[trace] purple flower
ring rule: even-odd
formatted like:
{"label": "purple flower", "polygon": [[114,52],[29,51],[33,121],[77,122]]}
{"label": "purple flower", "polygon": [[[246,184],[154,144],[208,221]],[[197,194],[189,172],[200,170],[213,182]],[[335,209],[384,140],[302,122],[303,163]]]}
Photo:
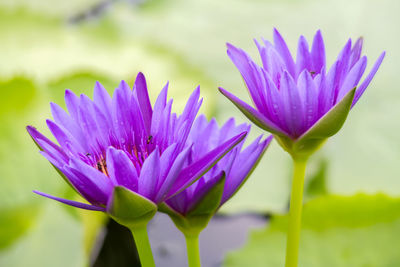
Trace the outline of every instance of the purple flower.
{"label": "purple flower", "polygon": [[187,163],[194,145],[187,140],[194,120],[202,102],[199,98],[200,92],[198,87],[191,95],[181,116],[171,112],[172,100],[167,101],[167,92],[168,84],[163,88],[152,108],[149,98],[144,74],[139,73],[132,90],[123,80],[111,98],[100,83],[95,84],[93,101],[85,95],[77,96],[68,89],[64,95],[68,113],[52,102],[51,109],[54,120],[47,120],[47,125],[59,145],[55,144],[31,126],[27,127],[28,132],[42,151],[40,152],[62,175],[65,179],[89,204],[81,203],[52,196],[40,192],[36,193],[72,206],[91,210],[110,211],[112,204],[115,209],[121,210],[120,202],[114,204],[113,193],[116,188],[123,188],[121,195],[127,190],[135,195],[133,202],[137,201],[137,195],[155,204],[157,204],[178,193],[202,176],[210,168],[228,151],[244,138],[246,133],[240,132],[209,150],[204,150],[202,156]]}
{"label": "purple flower", "polygon": [[[217,208],[221,206],[235,194],[244,183],[252,171],[267,148],[272,139],[272,135],[263,141],[261,135],[258,138],[242,150],[244,140],[233,149],[208,172],[193,184],[180,193],[165,202],[173,211],[185,216],[193,211],[216,184],[223,178],[225,178],[224,184],[221,185],[222,193],[218,199]],[[242,132],[247,132],[251,129],[249,124],[243,124],[236,126],[233,118],[230,119],[220,128],[214,118],[209,123],[203,114],[197,118],[192,128],[187,141],[194,144],[193,145],[188,157],[189,163],[197,160],[209,150],[222,144],[234,136]],[[212,214],[201,214],[207,216]]]}
{"label": "purple flower", "polygon": [[311,49],[303,35],[299,38],[296,61],[293,58],[284,40],[275,28],[273,36],[274,44],[265,40],[261,43],[255,41],[261,57],[262,67],[255,63],[246,52],[228,43],[227,53],[242,75],[255,107],[249,105],[232,94],[221,88],[220,91],[229,99],[251,120],[260,127],[274,134],[280,143],[288,150],[293,150],[293,144],[287,144],[302,140],[323,139],[336,133],[344,122],[351,107],[355,105],[371,81],[378,69],[386,53],[381,54],[369,73],[361,82],[367,63],[367,57],[361,55],[363,39],[359,39],[352,45],[351,38],[346,44],[333,64],[329,69],[326,64],[325,47],[320,30],[315,34]]}

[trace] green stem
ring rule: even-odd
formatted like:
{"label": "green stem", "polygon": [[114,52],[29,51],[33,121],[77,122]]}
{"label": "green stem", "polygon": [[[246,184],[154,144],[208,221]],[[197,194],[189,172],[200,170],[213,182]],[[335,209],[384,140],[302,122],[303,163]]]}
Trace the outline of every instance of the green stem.
{"label": "green stem", "polygon": [[186,243],[187,247],[188,265],[190,267],[201,267],[200,255],[199,248],[199,234],[193,234],[189,235],[185,234]]}
{"label": "green stem", "polygon": [[303,200],[303,192],[305,171],[306,167],[307,159],[299,159],[293,158],[294,170],[292,185],[291,198],[290,203],[289,222],[287,238],[286,261],[286,267],[297,267],[298,265],[299,245],[301,225],[301,219]]}
{"label": "green stem", "polygon": [[147,231],[147,225],[143,225],[145,226],[137,226],[130,228],[134,238],[138,252],[142,267],[155,267],[155,263],[153,257]]}

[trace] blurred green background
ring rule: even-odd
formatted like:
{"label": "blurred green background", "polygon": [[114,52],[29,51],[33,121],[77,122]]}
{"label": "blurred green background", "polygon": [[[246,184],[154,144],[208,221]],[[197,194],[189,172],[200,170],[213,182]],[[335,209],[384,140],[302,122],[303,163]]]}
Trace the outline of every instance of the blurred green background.
{"label": "blurred green background", "polygon": [[[278,27],[294,54],[298,38],[302,33],[310,40],[317,29],[322,29],[330,65],[349,37],[364,36],[364,52],[369,58],[368,70],[381,52],[386,49],[387,55],[378,73],[362,99],[352,111],[343,129],[334,137],[312,158],[308,171],[305,210],[300,261],[302,266],[350,266],[391,267],[400,266],[400,92],[399,87],[400,37],[400,0],[218,0],[150,0],[110,1],[88,0],[53,1],[47,0],[0,0],[0,266],[85,266],[99,229],[103,226],[103,218],[97,214],[76,211],[32,194],[33,189],[71,198],[75,197],[45,159],[41,157],[24,128],[28,123],[47,133],[44,120],[50,117],[49,101],[63,105],[64,89],[69,88],[78,93],[92,94],[94,82],[98,79],[111,93],[121,79],[132,82],[139,70],[147,76],[150,93],[153,100],[167,80],[171,81],[169,95],[174,98],[174,109],[180,111],[192,90],[200,83],[204,103],[201,111],[218,118],[220,123],[232,115],[239,121],[246,121],[243,115],[218,93],[217,87],[221,86],[249,100],[239,74],[225,53],[225,41],[241,47],[258,59],[253,37],[271,39],[273,27]],[[283,266],[286,218],[291,172],[290,158],[274,142],[243,189],[220,212],[226,214],[252,213],[272,215],[270,223],[263,229],[254,231],[243,248],[228,254],[224,261],[224,266]],[[262,132],[254,127],[251,138]]]}

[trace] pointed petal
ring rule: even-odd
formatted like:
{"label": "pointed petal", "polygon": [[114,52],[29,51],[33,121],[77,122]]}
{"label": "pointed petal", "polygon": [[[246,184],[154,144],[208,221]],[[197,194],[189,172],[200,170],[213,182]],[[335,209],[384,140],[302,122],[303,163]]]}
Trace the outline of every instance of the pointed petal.
{"label": "pointed petal", "polygon": [[235,160],[231,171],[227,177],[223,194],[221,202],[221,206],[234,195],[246,181],[249,177],[258,164],[259,161],[262,157],[274,137],[272,135],[260,143],[259,142],[262,136],[258,138],[238,155]]}
{"label": "pointed petal", "polygon": [[343,125],[345,121],[350,110],[351,104],[354,98],[355,88],[354,88],[335,105],[322,117],[310,128],[301,136],[300,136],[296,142],[300,148],[303,142],[314,139],[325,139],[333,135],[339,131]]}
{"label": "pointed petal", "polygon": [[311,50],[311,58],[313,63],[312,70],[316,73],[320,73],[321,69],[325,66],[326,62],[325,47],[322,35],[320,30],[318,30],[314,37],[314,38]]}
{"label": "pointed petal", "polygon": [[160,178],[157,185],[157,190],[160,188],[170,169],[175,159],[177,150],[176,151],[177,145],[178,144],[174,143],[173,144],[167,147],[162,153],[160,159]]}
{"label": "pointed petal", "polygon": [[296,62],[296,76],[292,76],[297,77],[304,69],[311,70],[312,63],[311,61],[311,57],[308,44],[304,36],[300,36],[298,43],[297,53]]}
{"label": "pointed petal", "polygon": [[[61,168],[66,164],[68,163],[69,159],[69,158],[60,153],[51,146],[42,140],[38,140],[38,142],[39,146],[43,148],[43,151],[38,152],[45,156],[45,158],[49,160],[52,164],[59,168]],[[50,159],[51,157],[51,161]]]}
{"label": "pointed petal", "polygon": [[108,197],[111,193],[113,185],[112,184],[109,178],[104,174],[98,170],[91,166],[85,163],[80,160],[73,158],[72,157],[69,168],[78,178],[82,178],[82,182],[84,180],[90,181],[105,197]]}
{"label": "pointed petal", "polygon": [[367,77],[365,79],[357,89],[356,92],[352,105],[352,108],[357,102],[368,86],[379,68],[385,56],[385,52],[383,52],[379,57],[375,63]]}
{"label": "pointed petal", "polygon": [[50,103],[52,115],[56,123],[63,126],[64,128],[70,132],[81,145],[84,145],[86,141],[84,137],[81,129],[74,119],[71,118],[61,107],[54,103]]}
{"label": "pointed petal", "polygon": [[259,112],[249,105],[232,94],[224,89],[220,87],[219,90],[222,94],[228,98],[234,105],[240,109],[243,114],[255,124],[259,127],[263,129],[272,133],[283,135],[287,135],[284,131],[273,122],[269,120]]}
{"label": "pointed petal", "polygon": [[284,108],[285,122],[288,127],[290,134],[294,137],[300,135],[305,127],[305,118],[303,109],[300,97],[298,88],[293,79],[288,72],[285,71],[283,76],[281,80],[281,91]]}
{"label": "pointed petal", "polygon": [[364,56],[357,62],[347,75],[339,91],[336,101],[340,101],[343,97],[345,95],[352,89],[357,86],[357,85],[361,78],[365,70],[367,63],[367,58]]}
{"label": "pointed petal", "polygon": [[295,64],[291,54],[288,48],[286,43],[281,35],[275,27],[274,29],[273,36],[275,48],[279,53],[282,57],[283,60],[285,61],[288,72],[293,76],[295,75]]}
{"label": "pointed petal", "polygon": [[85,150],[75,138],[66,130],[60,125],[50,120],[46,120],[47,125],[50,130],[62,148],[65,150],[75,154],[79,152],[84,153],[85,153]]}
{"label": "pointed petal", "polygon": [[136,91],[137,96],[144,122],[147,132],[148,133],[150,133],[151,127],[152,114],[153,112],[149,97],[148,92],[145,76],[144,77],[143,73],[139,72],[136,78],[134,87]]}
{"label": "pointed petal", "polygon": [[79,99],[72,91],[68,90],[66,90],[65,93],[65,102],[69,113],[72,118],[76,121],[78,121],[79,100]]}
{"label": "pointed petal", "polygon": [[43,196],[47,198],[52,199],[70,206],[76,207],[81,209],[97,211],[105,211],[105,208],[88,204],[83,203],[65,199],[57,197],[41,192],[35,190],[33,192],[39,195]]}
{"label": "pointed petal", "polygon": [[55,144],[50,140],[38,131],[35,127],[31,126],[27,126],[26,128],[28,132],[36,144],[42,149],[43,149],[38,143],[39,140],[41,140],[47,144],[60,154],[65,159],[67,159],[68,158],[64,151],[57,145]]}
{"label": "pointed petal", "polygon": [[171,197],[176,194],[183,190],[202,176],[210,169],[227,153],[240,142],[241,142],[247,133],[242,133],[230,139],[211,151],[197,161],[187,167],[181,171],[179,175],[168,194],[167,198]]}
{"label": "pointed petal", "polygon": [[173,163],[169,170],[169,171],[162,184],[160,185],[155,202],[158,203],[162,201],[166,198],[169,191],[178,177],[187,158],[190,151],[193,147],[189,146],[179,154]]}
{"label": "pointed petal", "polygon": [[139,194],[144,196],[149,199],[153,200],[155,197],[155,193],[158,180],[160,176],[160,160],[159,151],[157,147],[148,157],[144,162],[141,171],[139,178],[138,186],[138,190]]}
{"label": "pointed petal", "polygon": [[125,187],[133,191],[137,191],[138,178],[136,170],[132,162],[126,154],[126,153],[121,150],[118,150],[110,146],[107,150],[107,167],[110,178],[115,185],[120,185]]}
{"label": "pointed petal", "polygon": [[[263,107],[259,90],[262,90],[257,83],[255,75],[262,76],[258,73],[259,69],[253,67],[255,64],[247,53],[241,49],[237,48],[231,44],[227,43],[227,51],[228,55],[237,68],[241,74],[245,83],[252,100],[257,109],[261,111]],[[252,65],[253,62],[253,66]]]}
{"label": "pointed petal", "polygon": [[97,81],[94,88],[94,92],[93,99],[95,104],[102,112],[108,121],[109,124],[112,125],[112,116],[111,118],[112,110],[112,100],[109,94],[105,88],[98,82]]}
{"label": "pointed petal", "polygon": [[119,137],[119,140],[123,143],[127,142],[127,140],[131,139],[133,135],[131,126],[132,126],[132,115],[130,107],[131,98],[132,94],[129,87],[126,82],[122,81],[118,88],[114,92],[112,100],[112,116],[113,120],[114,128]]}
{"label": "pointed petal", "polygon": [[305,129],[309,128],[317,119],[318,113],[318,97],[317,88],[313,79],[312,78],[308,70],[304,70],[300,75],[298,79],[298,87],[300,96],[303,103],[304,112],[305,118]]}
{"label": "pointed petal", "polygon": [[361,36],[356,42],[353,47],[351,52],[351,56],[350,67],[353,67],[355,63],[359,60],[361,55],[363,43],[363,39]]}
{"label": "pointed petal", "polygon": [[155,136],[160,126],[161,122],[162,115],[166,105],[168,89],[168,83],[169,85],[168,81],[167,83],[162,90],[158,96],[154,105],[151,124],[151,135]]}

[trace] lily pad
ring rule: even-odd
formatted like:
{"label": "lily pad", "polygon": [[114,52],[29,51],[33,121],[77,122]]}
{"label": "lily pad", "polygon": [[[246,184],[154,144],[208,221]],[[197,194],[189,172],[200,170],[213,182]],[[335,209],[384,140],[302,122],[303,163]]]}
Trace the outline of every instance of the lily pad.
{"label": "lily pad", "polygon": [[25,206],[15,207],[12,209],[0,209],[0,250],[5,248],[11,245],[27,232],[27,230],[31,227],[38,212],[38,206],[26,205]]}
{"label": "lily pad", "polygon": [[[397,238],[400,234],[400,198],[392,198],[383,194],[373,195],[359,194],[351,197],[337,196],[330,195],[317,198],[308,202],[304,207],[300,245],[300,253],[299,266],[316,267],[324,266],[333,267],[351,266],[356,267],[392,267],[400,265],[400,243]],[[253,232],[247,245],[239,251],[232,253],[226,258],[224,266],[228,267],[241,266],[278,266],[284,266],[287,223],[289,219],[287,215],[273,217],[266,229]]]}

